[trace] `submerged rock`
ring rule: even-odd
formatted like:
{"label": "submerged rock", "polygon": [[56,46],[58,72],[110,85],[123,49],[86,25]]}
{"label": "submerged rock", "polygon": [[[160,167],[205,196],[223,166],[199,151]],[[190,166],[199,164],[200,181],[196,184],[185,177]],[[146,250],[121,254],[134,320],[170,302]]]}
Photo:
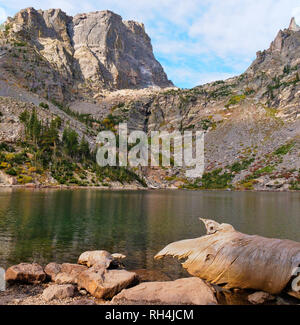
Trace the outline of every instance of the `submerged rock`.
{"label": "submerged rock", "polygon": [[46,279],[46,274],[43,269],[39,264],[35,263],[31,264],[27,263],[23,263],[16,265],[12,266],[8,269],[7,270],[5,276],[6,281],[11,282],[9,283],[17,282],[33,284],[44,282]]}
{"label": "submerged rock", "polygon": [[202,280],[195,277],[185,278],[173,281],[161,282],[152,282],[142,283],[132,288],[124,290],[113,298],[112,302],[115,303],[138,304],[157,304],[180,305],[184,304],[197,305],[205,305],[218,304],[212,287]]}
{"label": "submerged rock", "polygon": [[82,288],[88,291],[92,295],[97,298],[106,299],[110,299],[122,290],[138,282],[138,278],[135,273],[124,270],[108,270],[98,265],[96,265],[85,271],[79,274],[78,279],[78,288]]}

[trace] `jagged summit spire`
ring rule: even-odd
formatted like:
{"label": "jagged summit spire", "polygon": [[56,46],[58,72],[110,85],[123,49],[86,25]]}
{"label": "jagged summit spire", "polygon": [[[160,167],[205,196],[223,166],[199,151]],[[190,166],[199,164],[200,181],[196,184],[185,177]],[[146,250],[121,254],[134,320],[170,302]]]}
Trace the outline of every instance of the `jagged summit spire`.
{"label": "jagged summit spire", "polygon": [[300,26],[298,26],[296,22],[295,17],[292,17],[289,27],[289,30],[297,32],[300,31]]}

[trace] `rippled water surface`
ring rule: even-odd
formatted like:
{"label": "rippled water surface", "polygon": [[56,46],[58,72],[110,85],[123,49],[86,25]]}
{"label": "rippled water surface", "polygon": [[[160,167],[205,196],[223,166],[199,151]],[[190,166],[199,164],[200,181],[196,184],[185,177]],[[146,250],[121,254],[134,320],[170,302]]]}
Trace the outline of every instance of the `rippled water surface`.
{"label": "rippled water surface", "polygon": [[173,277],[185,274],[179,263],[172,260],[154,261],[153,256],[168,243],[182,239],[198,237],[204,234],[204,228],[197,217],[209,217],[221,222],[231,223],[236,229],[249,234],[257,234],[269,237],[285,238],[300,241],[300,193],[269,193],[214,191],[104,191],[88,189],[78,190],[26,190],[0,189],[0,266],[5,268],[13,264],[24,262],[37,262],[43,265],[51,261],[62,262],[75,262],[82,251],[102,249],[127,255],[126,264],[127,269],[147,268],[163,270]]}

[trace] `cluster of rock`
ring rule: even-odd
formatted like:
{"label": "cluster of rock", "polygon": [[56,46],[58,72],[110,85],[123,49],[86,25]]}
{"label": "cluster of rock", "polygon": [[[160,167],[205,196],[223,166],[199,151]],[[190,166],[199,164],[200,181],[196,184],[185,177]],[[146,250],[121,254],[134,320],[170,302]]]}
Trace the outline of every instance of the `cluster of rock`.
{"label": "cluster of rock", "polygon": [[12,266],[6,271],[6,281],[11,284],[16,283],[34,284],[49,283],[41,295],[44,301],[49,302],[55,299],[62,299],[73,297],[76,292],[86,292],[98,300],[111,300],[111,304],[194,304],[198,305],[217,304],[214,289],[202,280],[198,278],[185,278],[174,281],[146,282],[140,283],[143,278],[136,273],[127,271],[123,268],[121,261],[125,256],[121,254],[111,254],[106,251],[91,251],[83,253],[78,260],[78,264],[65,263],[61,264],[54,263],[50,263],[44,268],[38,264],[34,263],[33,264],[23,263]]}
{"label": "cluster of rock", "polygon": [[[101,304],[126,305],[130,304],[137,305],[202,305],[233,304],[298,304],[294,298],[300,299],[298,294],[289,300],[285,297],[271,295],[266,292],[258,291],[254,292],[237,289],[230,291],[218,286],[212,285],[198,277],[191,277],[172,280],[163,272],[147,270],[126,271],[122,262],[125,256],[121,254],[111,254],[104,250],[83,252],[80,256],[77,264],[67,263],[60,264],[52,262],[44,268],[36,263],[31,264],[23,263],[12,266],[6,271],[6,281],[11,285],[17,286],[22,285],[43,285],[42,291],[36,295],[36,300],[31,299],[25,304],[62,304],[62,303],[91,305]],[[20,299],[14,299],[19,303]]]}

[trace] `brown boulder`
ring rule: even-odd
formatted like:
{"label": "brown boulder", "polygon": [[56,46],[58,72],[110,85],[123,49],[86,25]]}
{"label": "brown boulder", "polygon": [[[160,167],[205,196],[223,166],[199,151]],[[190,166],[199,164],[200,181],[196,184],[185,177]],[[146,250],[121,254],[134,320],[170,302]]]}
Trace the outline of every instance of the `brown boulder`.
{"label": "brown boulder", "polygon": [[57,284],[77,284],[77,279],[79,274],[84,271],[87,270],[87,267],[82,265],[67,263],[61,264],[61,268],[60,272],[55,275],[54,280]]}
{"label": "brown boulder", "polygon": [[52,262],[47,265],[44,270],[47,276],[53,281],[55,281],[55,277],[60,271],[61,273],[61,268],[62,268],[61,264],[59,264]]}
{"label": "brown boulder", "polygon": [[63,299],[67,298],[72,297],[74,296],[75,288],[73,285],[68,284],[62,285],[58,285],[54,284],[46,288],[43,292],[42,296],[44,300],[49,301],[53,300],[54,299]]}
{"label": "brown boulder", "polygon": [[96,251],[87,251],[81,254],[78,260],[78,264],[86,265],[89,267],[96,265],[98,265],[104,268],[116,268],[120,266],[122,266],[121,260],[125,258],[126,258],[126,256],[122,254],[117,253],[111,254],[108,252],[104,250],[100,250]]}
{"label": "brown boulder", "polygon": [[54,279],[54,282],[58,284],[74,284],[78,283],[75,281],[77,281],[76,277],[72,276],[71,275],[66,273],[61,273],[61,272],[57,274]]}
{"label": "brown boulder", "polygon": [[108,268],[113,260],[113,259],[112,255],[108,252],[104,250],[101,250],[97,251],[88,251],[81,254],[78,260],[78,264],[86,265],[90,267],[97,264],[98,265],[104,268]]}
{"label": "brown boulder", "polygon": [[104,268],[97,265],[81,273],[78,277],[78,287],[86,289],[90,294],[97,298],[104,299],[110,299],[122,290],[138,282],[138,278],[135,273],[124,270],[107,270]]}
{"label": "brown boulder", "polygon": [[27,263],[20,263],[22,264],[15,265],[7,269],[5,276],[7,282],[19,282],[33,284],[44,282],[46,279],[46,275],[42,268],[39,264],[35,263],[31,264]]}
{"label": "brown boulder", "polygon": [[138,304],[148,304],[171,305],[209,305],[218,304],[214,293],[214,289],[208,284],[199,278],[192,277],[190,278],[184,278],[173,281],[161,282],[150,282],[142,283],[129,289],[124,290],[113,298],[112,303]]}
{"label": "brown boulder", "polygon": [[88,269],[86,268],[88,267],[81,265],[68,263],[64,263],[63,265],[62,263],[61,272],[64,273],[65,273],[73,275],[77,275],[82,272]]}

